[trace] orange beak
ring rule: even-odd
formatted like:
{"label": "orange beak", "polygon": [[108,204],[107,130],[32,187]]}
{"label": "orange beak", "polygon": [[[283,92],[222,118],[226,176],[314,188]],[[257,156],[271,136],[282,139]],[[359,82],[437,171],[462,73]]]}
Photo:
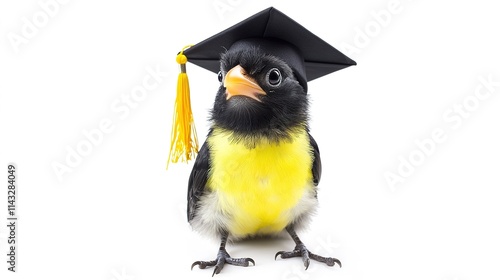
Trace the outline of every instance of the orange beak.
{"label": "orange beak", "polygon": [[226,89],[226,100],[234,96],[239,95],[246,96],[258,101],[261,102],[261,100],[257,97],[260,95],[266,95],[265,91],[259,86],[253,78],[249,77],[244,69],[239,65],[238,65],[233,68],[227,72],[224,81],[224,86]]}

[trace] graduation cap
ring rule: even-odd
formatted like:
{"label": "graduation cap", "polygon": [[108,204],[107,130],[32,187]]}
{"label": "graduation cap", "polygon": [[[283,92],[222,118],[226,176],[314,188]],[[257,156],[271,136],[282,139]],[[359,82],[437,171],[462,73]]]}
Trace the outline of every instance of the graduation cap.
{"label": "graduation cap", "polygon": [[242,50],[258,46],[264,53],[276,56],[286,62],[292,69],[297,79],[307,93],[307,82],[339,70],[356,64],[357,63],[277,9],[270,7],[195,45],[185,47],[177,56],[177,61],[181,66],[181,72],[179,76],[173,126],[169,161],[176,162],[180,159],[187,162],[197,153],[198,145],[190,106],[189,89],[185,65],[187,61],[216,73],[220,72],[220,55],[228,50]]}

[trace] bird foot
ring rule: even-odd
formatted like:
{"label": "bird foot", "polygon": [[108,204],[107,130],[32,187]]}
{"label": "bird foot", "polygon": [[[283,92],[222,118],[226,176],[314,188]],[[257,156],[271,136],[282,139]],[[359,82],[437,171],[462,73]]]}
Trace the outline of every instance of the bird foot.
{"label": "bird foot", "polygon": [[248,258],[231,258],[225,249],[223,249],[218,252],[216,260],[210,261],[197,261],[192,264],[191,268],[192,270],[194,266],[198,265],[200,269],[206,269],[204,268],[215,266],[214,271],[212,277],[216,274],[220,273],[226,263],[232,265],[247,267],[251,264],[255,265],[254,259]]}
{"label": "bird foot", "polygon": [[309,265],[311,259],[327,264],[329,266],[334,266],[336,262],[341,268],[342,266],[341,262],[337,258],[325,257],[317,255],[312,253],[307,249],[305,245],[301,244],[302,245],[297,245],[293,251],[285,252],[287,251],[280,251],[275,254],[275,260],[279,255],[283,259],[291,258],[296,257],[302,257],[303,262],[306,270],[308,269]]}

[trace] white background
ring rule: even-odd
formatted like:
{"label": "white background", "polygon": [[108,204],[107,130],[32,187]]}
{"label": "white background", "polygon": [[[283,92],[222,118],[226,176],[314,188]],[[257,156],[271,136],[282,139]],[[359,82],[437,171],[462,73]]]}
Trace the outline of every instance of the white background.
{"label": "white background", "polygon": [[[299,233],[305,244],[318,253],[339,258],[344,266],[340,269],[313,262],[306,272],[299,259],[274,261],[275,252],[294,248],[291,239],[246,242],[227,245],[232,257],[253,257],[257,266],[248,268],[226,266],[217,279],[437,279],[441,280],[498,279],[500,258],[500,175],[500,85],[491,86],[489,96],[479,79],[500,80],[499,37],[500,15],[494,1],[357,1],[264,1],[234,0],[184,1],[69,1],[51,6],[50,15],[42,7],[48,0],[32,1],[3,1],[0,5],[0,161],[0,214],[0,279],[210,279],[213,270],[189,269],[193,261],[214,259],[219,243],[191,231],[185,215],[187,181],[192,164],[177,164],[165,170],[169,147],[172,111],[178,69],[174,56],[184,45],[196,43],[272,5],[324,39],[345,52],[359,64],[308,84],[311,101],[311,132],[320,145],[323,167],[319,196],[321,206],[308,231]],[[9,161],[18,164],[18,273],[7,272],[6,171]],[[188,64],[195,117],[200,140],[204,140],[208,125],[207,118],[218,84],[216,75]],[[66,164],[69,153],[87,141],[84,132],[97,130],[104,119],[112,126],[83,157],[58,178],[53,166]],[[125,106],[121,100],[130,96],[149,74],[147,68],[169,73],[130,108],[127,115],[111,106]],[[441,143],[428,144],[428,156],[421,152],[415,142],[430,138],[435,130],[442,131]],[[384,176],[389,172],[404,179],[391,187]],[[452,110],[466,101],[465,118]],[[400,165],[414,155],[412,167]],[[26,34],[27,22],[38,24]],[[481,101],[474,96],[476,89],[483,94]]]}

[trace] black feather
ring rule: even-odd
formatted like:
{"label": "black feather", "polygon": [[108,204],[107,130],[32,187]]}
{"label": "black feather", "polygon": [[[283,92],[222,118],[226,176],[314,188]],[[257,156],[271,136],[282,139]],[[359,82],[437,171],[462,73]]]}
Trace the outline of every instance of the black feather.
{"label": "black feather", "polygon": [[[320,155],[319,149],[317,144],[313,137],[309,134],[310,144],[313,149],[313,158],[314,156],[312,168],[313,179],[313,183],[315,187],[319,184],[321,178],[322,168],[321,160]],[[317,191],[316,193],[316,198],[317,196]]]}
{"label": "black feather", "polygon": [[207,142],[205,142],[202,146],[198,154],[196,159],[191,173],[189,178],[187,200],[188,200],[187,215],[188,221],[191,221],[194,217],[196,213],[198,206],[198,202],[205,191],[205,187],[208,179],[208,175],[210,160],[210,155]]}

